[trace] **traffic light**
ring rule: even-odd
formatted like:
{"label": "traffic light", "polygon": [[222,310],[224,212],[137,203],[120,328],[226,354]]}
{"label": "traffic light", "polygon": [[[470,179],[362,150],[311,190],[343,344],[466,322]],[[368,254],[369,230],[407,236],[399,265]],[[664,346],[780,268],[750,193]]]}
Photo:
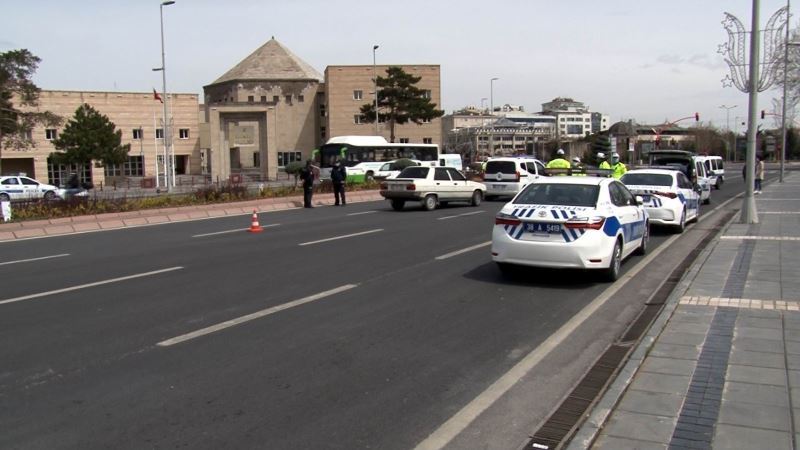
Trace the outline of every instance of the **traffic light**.
{"label": "traffic light", "polygon": [[765,117],[765,110],[761,110],[761,119],[764,119]]}
{"label": "traffic light", "polygon": [[695,114],[695,121],[698,122],[699,122],[700,119],[699,114],[697,111]]}

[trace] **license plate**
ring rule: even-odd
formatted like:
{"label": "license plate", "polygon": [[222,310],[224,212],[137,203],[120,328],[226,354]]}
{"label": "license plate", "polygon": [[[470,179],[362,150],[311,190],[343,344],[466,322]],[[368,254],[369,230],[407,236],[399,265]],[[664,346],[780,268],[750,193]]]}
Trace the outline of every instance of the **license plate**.
{"label": "license plate", "polygon": [[503,190],[507,187],[504,185],[493,184],[493,189],[499,190]]}
{"label": "license plate", "polygon": [[533,233],[556,234],[561,233],[562,229],[560,224],[549,223],[539,222],[535,222],[531,223],[525,223],[525,231]]}
{"label": "license plate", "polygon": [[394,184],[389,186],[391,191],[401,191],[405,189],[405,186],[403,185]]}

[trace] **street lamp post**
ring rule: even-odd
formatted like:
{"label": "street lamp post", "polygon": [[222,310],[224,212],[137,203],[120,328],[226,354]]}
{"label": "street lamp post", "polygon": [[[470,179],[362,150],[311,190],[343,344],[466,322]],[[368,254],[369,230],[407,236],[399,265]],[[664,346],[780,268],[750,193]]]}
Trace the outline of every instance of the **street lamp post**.
{"label": "street lamp post", "polygon": [[374,90],[375,112],[375,132],[376,136],[379,135],[378,126],[379,122],[378,103],[378,89],[377,84],[376,61],[376,51],[379,47],[379,45],[373,45],[373,72]]}
{"label": "street lamp post", "polygon": [[[163,92],[162,96],[163,102],[163,135],[165,150],[164,170],[165,178],[165,183],[168,193],[175,184],[174,161],[170,160],[175,157],[171,152],[171,143],[169,130],[168,111],[168,100],[166,84],[165,49],[164,38],[163,13],[163,7],[171,5],[176,2],[172,0],[161,2],[160,7],[161,50],[162,67],[153,69],[153,71],[162,71],[162,88]],[[170,172],[172,172],[171,179],[170,183]]]}
{"label": "street lamp post", "polygon": [[490,81],[490,112],[492,115],[494,111],[493,106],[493,82],[500,79],[496,77],[492,77]]}
{"label": "street lamp post", "polygon": [[[730,110],[735,108],[739,105],[736,105],[730,106],[722,105],[718,108],[721,108],[726,109],[726,129],[730,134]],[[729,150],[726,155],[726,160],[730,161],[730,147],[729,145]]]}

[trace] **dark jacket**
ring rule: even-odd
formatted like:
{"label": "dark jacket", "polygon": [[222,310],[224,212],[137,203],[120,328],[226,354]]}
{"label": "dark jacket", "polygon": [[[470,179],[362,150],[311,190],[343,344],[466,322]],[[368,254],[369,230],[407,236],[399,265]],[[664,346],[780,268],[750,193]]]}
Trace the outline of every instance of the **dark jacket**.
{"label": "dark jacket", "polygon": [[340,184],[346,182],[346,171],[345,167],[340,165],[341,166],[334,166],[331,171],[331,180],[333,183]]}
{"label": "dark jacket", "polygon": [[301,170],[300,174],[300,178],[303,182],[303,187],[308,188],[313,187],[314,177],[314,172],[312,166],[306,166]]}

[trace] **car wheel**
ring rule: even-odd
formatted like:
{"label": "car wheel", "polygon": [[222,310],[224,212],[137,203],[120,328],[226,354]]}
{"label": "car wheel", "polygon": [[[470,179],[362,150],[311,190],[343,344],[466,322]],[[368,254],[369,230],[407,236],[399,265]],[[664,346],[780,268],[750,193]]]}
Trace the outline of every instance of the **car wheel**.
{"label": "car wheel", "polygon": [[635,254],[640,255],[645,255],[647,252],[649,243],[650,231],[650,227],[649,222],[646,222],[644,226],[644,230],[640,246],[636,250]]}
{"label": "car wheel", "polygon": [[437,204],[437,199],[435,195],[431,194],[429,194],[423,199],[422,204],[424,209],[428,211],[434,210],[436,208]]}
{"label": "car wheel", "polygon": [[706,205],[710,204],[710,195],[709,197],[702,201],[702,204]]}
{"label": "car wheel", "polygon": [[718,190],[720,190],[722,186],[723,181],[722,180],[718,178],[716,182],[715,187]]}
{"label": "car wheel", "polygon": [[686,227],[686,210],[684,209],[683,208],[679,224],[675,227],[675,230],[677,234],[683,233]]}
{"label": "car wheel", "polygon": [[54,200],[56,196],[54,192],[52,191],[46,191],[44,195],[44,200],[49,201],[50,201]]}
{"label": "car wheel", "polygon": [[391,199],[391,204],[392,208],[396,211],[399,211],[403,209],[405,202],[404,200],[393,199],[392,201]]}
{"label": "car wheel", "polygon": [[474,206],[479,206],[482,200],[482,194],[480,190],[476,190],[475,192],[474,190],[471,200],[471,205]]}
{"label": "car wheel", "polygon": [[5,202],[6,202],[10,201],[10,197],[8,194],[4,193],[3,193],[1,194],[0,195],[0,201]]}
{"label": "car wheel", "polygon": [[698,206],[695,216],[692,221],[692,222],[697,223],[699,222],[699,220],[701,213],[701,209],[698,204]]}
{"label": "car wheel", "polygon": [[612,253],[611,260],[609,266],[605,271],[605,277],[608,281],[612,282],[616,281],[619,277],[622,257],[622,245],[618,239],[615,243]]}

